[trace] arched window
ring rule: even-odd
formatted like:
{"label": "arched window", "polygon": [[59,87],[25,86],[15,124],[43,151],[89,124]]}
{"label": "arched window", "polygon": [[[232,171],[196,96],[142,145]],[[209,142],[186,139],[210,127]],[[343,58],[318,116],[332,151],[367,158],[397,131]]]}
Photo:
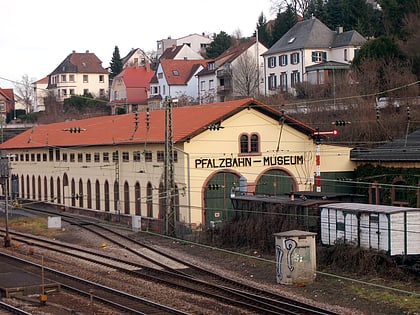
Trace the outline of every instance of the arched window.
{"label": "arched window", "polygon": [[57,189],[57,203],[61,203],[61,184],[60,177],[57,177],[57,181],[56,185]]}
{"label": "arched window", "polygon": [[22,198],[25,198],[24,191],[25,193],[24,187],[25,189],[24,181],[24,177],[22,174],[21,179],[21,194]]}
{"label": "arched window", "polygon": [[95,194],[96,206],[96,210],[100,210],[100,185],[99,180],[96,180],[95,187]]}
{"label": "arched window", "polygon": [[36,184],[35,177],[33,174],[32,179],[32,199],[35,200],[36,198],[36,187],[35,182]]}
{"label": "arched window", "polygon": [[160,219],[164,219],[166,211],[166,195],[164,187],[164,184],[161,182],[159,185],[159,196],[158,200],[159,210],[158,218]]}
{"label": "arched window", "polygon": [[119,184],[117,180],[114,183],[114,210],[118,212],[120,211],[119,206]]}
{"label": "arched window", "polygon": [[71,180],[71,206],[74,207],[76,206],[76,196],[75,185],[75,181],[73,177]]}
{"label": "arched window", "polygon": [[147,188],[146,193],[147,194],[146,198],[147,210],[147,217],[153,217],[153,190],[152,185],[150,182],[147,184]]}
{"label": "arched window", "polygon": [[259,145],[259,136],[257,134],[253,134],[251,135],[250,146],[250,153],[256,153],[260,152]]}
{"label": "arched window", "polygon": [[85,196],[83,194],[83,182],[81,178],[79,180],[79,207],[82,208],[84,207],[84,200]]}
{"label": "arched window", "polygon": [[135,187],[135,214],[140,216],[141,214],[141,193],[140,186],[139,182],[136,182]]}
{"label": "arched window", "polygon": [[91,183],[90,178],[87,182],[87,208],[92,209],[92,198]]}
{"label": "arched window", "polygon": [[240,136],[240,153],[248,153],[248,135],[243,134],[243,135]]}
{"label": "arched window", "polygon": [[26,182],[26,195],[27,199],[30,199],[30,179],[29,175],[27,175]]}
{"label": "arched window", "polygon": [[50,201],[53,202],[54,202],[54,180],[52,176],[50,179]]}
{"label": "arched window", "polygon": [[106,180],[104,184],[104,189],[105,205],[105,211],[110,211],[110,201],[109,188],[109,184],[107,180]]}
{"label": "arched window", "polygon": [[47,201],[48,199],[48,181],[45,175],[44,180],[44,200]]}
{"label": "arched window", "polygon": [[40,176],[38,176],[38,200],[41,201],[42,199],[42,181]]}
{"label": "arched window", "polygon": [[130,214],[130,195],[129,186],[128,182],[125,182],[124,185],[124,213],[126,214]]}
{"label": "arched window", "polygon": [[258,134],[254,133],[250,134],[252,135],[246,134],[242,134],[239,139],[239,149],[241,154],[255,154],[260,152],[260,138]]}

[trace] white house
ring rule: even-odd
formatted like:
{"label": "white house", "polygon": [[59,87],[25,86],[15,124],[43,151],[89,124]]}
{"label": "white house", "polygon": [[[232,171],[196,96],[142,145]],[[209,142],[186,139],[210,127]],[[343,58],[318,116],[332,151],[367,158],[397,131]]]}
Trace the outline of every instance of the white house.
{"label": "white house", "polygon": [[244,42],[229,48],[218,57],[210,61],[205,69],[198,73],[199,81],[199,97],[200,103],[209,103],[223,101],[240,96],[245,97],[256,97],[263,91],[264,87],[263,73],[264,65],[264,58],[260,55],[268,50],[261,42],[257,44],[255,38],[249,41]]}
{"label": "white house", "polygon": [[173,98],[184,98],[189,101],[195,101],[198,97],[198,79],[196,74],[206,66],[207,60],[184,60],[164,59],[160,59],[155,75],[151,80],[150,85],[151,93],[150,97],[153,99],[158,99],[162,100],[169,96]]}
{"label": "white house", "polygon": [[87,51],[84,53],[77,53],[74,51],[67,56],[49,76],[48,90],[53,92],[59,102],[74,95],[85,95],[89,93],[96,97],[104,97],[107,95],[109,87],[109,74],[107,70],[103,68],[101,60],[93,53]]}
{"label": "white house", "polygon": [[319,20],[314,17],[297,23],[269,49],[264,53],[265,73],[264,77],[266,78],[265,91],[265,95],[276,94],[279,90],[295,94],[295,84],[302,82],[308,82],[314,84],[322,84],[327,82],[328,74],[336,69],[342,71],[349,71],[350,64],[361,45],[367,40],[355,30],[344,32],[339,28],[337,32],[331,30]]}
{"label": "white house", "polygon": [[167,39],[157,40],[157,56],[160,57],[166,49],[170,48],[174,45],[181,46],[185,44],[190,47],[194,51],[201,54],[205,52],[205,50],[210,44],[214,39],[208,35],[202,34],[198,34],[194,33],[196,34],[191,34],[177,39],[173,39],[169,36]]}

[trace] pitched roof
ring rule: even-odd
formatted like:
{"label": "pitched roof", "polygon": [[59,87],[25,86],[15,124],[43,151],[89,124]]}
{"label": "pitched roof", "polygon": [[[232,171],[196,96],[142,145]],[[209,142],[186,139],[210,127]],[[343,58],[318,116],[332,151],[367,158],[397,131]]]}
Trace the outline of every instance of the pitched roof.
{"label": "pitched roof", "polygon": [[171,85],[185,85],[197,71],[201,67],[205,67],[207,62],[206,60],[183,60],[165,59],[161,59],[160,62],[168,84]]}
{"label": "pitched roof", "polygon": [[234,46],[230,47],[222,53],[222,54],[208,62],[214,62],[215,66],[213,70],[209,70],[208,67],[207,67],[201,71],[200,71],[199,75],[204,75],[208,74],[213,73],[219,68],[224,65],[224,64],[233,62],[233,61],[241,55],[253,45],[256,43],[256,39],[254,37],[252,40],[244,42]]}
{"label": "pitched roof", "polygon": [[256,39],[254,37],[252,40],[244,42],[234,46],[230,47],[226,50],[219,56],[215,59],[216,67],[220,67],[222,65],[226,63],[230,63],[237,58],[243,53],[256,43]]}
{"label": "pitched roof", "polygon": [[3,97],[9,101],[13,101],[14,97],[14,94],[13,89],[4,89],[0,88],[0,93]]}
{"label": "pitched roof", "polygon": [[108,73],[107,70],[102,67],[102,61],[93,53],[85,52],[87,53],[79,53],[73,52],[66,57],[60,64],[50,75],[61,73],[104,73],[104,74]]}
{"label": "pitched roof", "polygon": [[[150,111],[149,125],[150,129],[146,129],[146,112],[138,112],[138,129],[135,129],[135,113],[113,116],[105,116],[74,121],[63,122],[37,126],[30,129],[1,144],[0,148],[5,149],[40,148],[51,146],[65,147],[147,143],[165,143],[165,109]],[[184,107],[175,107],[172,111],[173,139],[175,143],[183,142],[206,130],[208,126],[221,121],[251,107],[279,121],[282,119],[287,124],[300,131],[309,135],[313,133],[314,129],[290,116],[286,115],[275,109],[251,98],[220,103],[206,104]],[[70,133],[66,129],[76,127],[82,128],[81,133]]]}
{"label": "pitched roof", "polygon": [[331,30],[317,18],[311,18],[297,23],[285,34],[269,49],[261,55],[269,55],[281,52],[311,48],[330,48],[337,33]]}
{"label": "pitched roof", "polygon": [[376,148],[371,149],[361,148],[356,148],[351,151],[350,157],[352,161],[372,161],[376,162],[385,161],[420,161],[420,129],[406,136],[396,140],[385,144]]}
{"label": "pitched roof", "polygon": [[162,59],[174,59],[181,50],[183,47],[183,45],[177,45],[179,46],[174,45],[173,46],[166,49],[159,58]]}
{"label": "pitched roof", "polygon": [[364,44],[367,41],[361,34],[354,30],[350,30],[352,31],[348,31],[341,33],[337,34],[331,46],[332,48],[347,46],[360,46]]}
{"label": "pitched roof", "polygon": [[119,73],[116,77],[121,77],[123,80],[126,88],[139,87],[145,87],[149,88],[149,83],[155,72],[150,69],[150,64],[145,66],[140,66],[127,67]]}

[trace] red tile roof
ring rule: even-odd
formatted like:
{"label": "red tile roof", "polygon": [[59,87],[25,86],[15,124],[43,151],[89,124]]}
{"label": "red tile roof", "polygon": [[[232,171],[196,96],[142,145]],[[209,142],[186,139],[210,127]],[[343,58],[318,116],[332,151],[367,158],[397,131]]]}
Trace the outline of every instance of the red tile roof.
{"label": "red tile roof", "polygon": [[[165,143],[165,109],[150,111],[149,131],[146,127],[146,112],[138,112],[138,127],[135,131],[135,113],[113,116],[107,116],[36,126],[18,135],[2,144],[0,148],[7,149],[40,148],[50,146],[62,147],[108,145],[139,143]],[[204,131],[211,124],[222,121],[240,111],[251,107],[280,121],[282,117],[286,123],[309,135],[316,130],[287,115],[283,116],[279,111],[269,106],[263,104],[251,98],[226,102],[184,107],[174,107],[172,113],[173,137],[174,143],[183,142]],[[81,133],[71,133],[65,129],[76,127],[82,128]]]}
{"label": "red tile roof", "polygon": [[4,89],[0,88],[0,94],[9,101],[13,101],[14,97],[14,94],[13,89]]}
{"label": "red tile roof", "polygon": [[169,85],[186,85],[191,78],[196,72],[200,66],[206,67],[207,60],[183,60],[165,59],[161,59],[160,62],[167,81]]}
{"label": "red tile roof", "polygon": [[69,54],[51,74],[71,72],[76,73],[108,73],[107,70],[102,67],[102,61],[93,53],[85,52],[87,53],[78,53],[74,52]]}

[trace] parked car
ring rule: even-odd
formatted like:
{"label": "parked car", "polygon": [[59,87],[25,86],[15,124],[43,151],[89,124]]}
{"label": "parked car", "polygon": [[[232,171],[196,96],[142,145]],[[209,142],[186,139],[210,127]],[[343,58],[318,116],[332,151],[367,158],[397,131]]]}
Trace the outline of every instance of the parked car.
{"label": "parked car", "polygon": [[376,99],[376,107],[379,109],[384,109],[388,107],[399,108],[400,106],[400,101],[396,99],[394,99],[387,97],[381,97]]}

